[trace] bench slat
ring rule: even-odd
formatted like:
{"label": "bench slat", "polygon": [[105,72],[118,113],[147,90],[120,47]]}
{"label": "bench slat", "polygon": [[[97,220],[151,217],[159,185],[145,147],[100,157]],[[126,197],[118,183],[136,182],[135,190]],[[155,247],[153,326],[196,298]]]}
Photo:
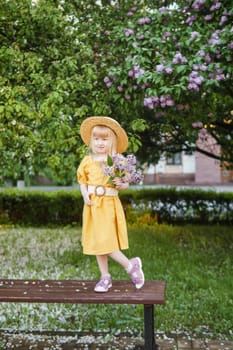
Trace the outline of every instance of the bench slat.
{"label": "bench slat", "polygon": [[113,287],[106,293],[98,293],[94,292],[94,287],[97,281],[65,280],[22,280],[0,279],[0,302],[11,302],[64,303],[78,303],[101,304],[142,304],[146,305],[163,304],[165,303],[165,281],[146,281],[142,289],[136,290],[131,281],[113,280]]}

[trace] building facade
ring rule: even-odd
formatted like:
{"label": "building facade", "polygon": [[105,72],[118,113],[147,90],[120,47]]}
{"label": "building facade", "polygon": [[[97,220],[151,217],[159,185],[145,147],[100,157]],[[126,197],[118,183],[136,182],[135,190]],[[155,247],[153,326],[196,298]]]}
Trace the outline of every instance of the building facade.
{"label": "building facade", "polygon": [[200,152],[189,153],[181,152],[168,157],[161,157],[160,161],[155,165],[151,165],[145,169],[144,175],[145,173],[144,184],[157,184],[180,185],[212,185],[233,183],[233,171],[222,167],[219,161],[213,158],[208,157]]}

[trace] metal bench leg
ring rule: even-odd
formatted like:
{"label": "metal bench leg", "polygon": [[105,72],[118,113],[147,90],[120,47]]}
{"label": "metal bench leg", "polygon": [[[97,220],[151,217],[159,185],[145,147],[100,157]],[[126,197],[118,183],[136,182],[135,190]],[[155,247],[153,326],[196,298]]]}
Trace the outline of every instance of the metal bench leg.
{"label": "metal bench leg", "polygon": [[159,349],[155,341],[154,332],[154,306],[153,304],[151,305],[144,305],[144,334],[145,346],[145,350],[159,350]]}

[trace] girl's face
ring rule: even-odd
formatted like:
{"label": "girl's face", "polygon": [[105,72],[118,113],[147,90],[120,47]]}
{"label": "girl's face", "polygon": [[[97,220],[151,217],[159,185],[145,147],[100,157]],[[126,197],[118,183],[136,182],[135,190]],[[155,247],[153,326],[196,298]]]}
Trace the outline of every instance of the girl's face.
{"label": "girl's face", "polygon": [[93,153],[96,154],[104,155],[111,154],[112,152],[114,135],[115,136],[111,129],[108,128],[103,126],[97,126],[92,129],[91,143],[91,148]]}

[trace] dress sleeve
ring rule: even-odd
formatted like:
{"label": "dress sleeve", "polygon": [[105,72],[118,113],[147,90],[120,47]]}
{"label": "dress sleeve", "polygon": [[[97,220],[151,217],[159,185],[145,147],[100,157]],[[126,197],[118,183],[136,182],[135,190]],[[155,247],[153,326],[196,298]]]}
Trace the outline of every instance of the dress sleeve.
{"label": "dress sleeve", "polygon": [[88,157],[84,157],[79,166],[78,165],[77,174],[77,180],[79,184],[86,184],[88,179],[87,178],[87,173],[86,168],[88,160]]}

